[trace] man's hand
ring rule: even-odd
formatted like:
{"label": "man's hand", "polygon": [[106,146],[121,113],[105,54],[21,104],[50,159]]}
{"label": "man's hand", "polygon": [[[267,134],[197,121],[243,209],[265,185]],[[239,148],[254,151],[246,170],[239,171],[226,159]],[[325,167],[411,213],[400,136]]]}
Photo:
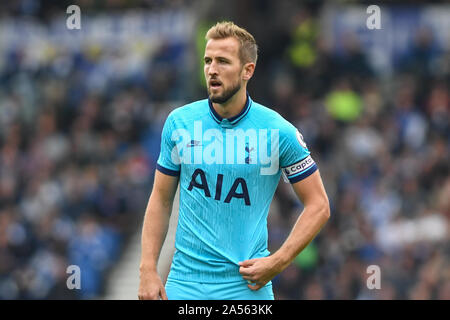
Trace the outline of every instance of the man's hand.
{"label": "man's hand", "polygon": [[249,284],[248,287],[252,290],[258,290],[263,287],[278,274],[283,270],[279,263],[275,260],[273,256],[267,256],[269,257],[258,258],[242,261],[244,262],[239,262],[240,267],[239,271],[245,280],[253,282],[255,284]]}
{"label": "man's hand", "polygon": [[153,271],[141,271],[140,276],[140,283],[139,287],[138,296],[139,300],[168,300],[165,289],[161,280],[157,272]]}

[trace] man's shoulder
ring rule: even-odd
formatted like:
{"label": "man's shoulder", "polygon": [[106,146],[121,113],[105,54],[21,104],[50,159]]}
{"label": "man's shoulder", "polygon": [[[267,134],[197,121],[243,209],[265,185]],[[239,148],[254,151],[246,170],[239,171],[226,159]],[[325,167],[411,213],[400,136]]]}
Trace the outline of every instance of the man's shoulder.
{"label": "man's shoulder", "polygon": [[262,121],[266,124],[270,124],[270,127],[281,129],[287,128],[292,126],[292,124],[276,111],[273,109],[253,101],[253,105],[252,107],[253,111],[252,116],[258,121]]}
{"label": "man's shoulder", "polygon": [[197,117],[205,112],[205,106],[207,105],[208,101],[207,99],[202,99],[185,104],[174,109],[169,113],[168,118],[169,119],[175,120],[180,117],[184,118],[188,117],[189,118],[193,118]]}

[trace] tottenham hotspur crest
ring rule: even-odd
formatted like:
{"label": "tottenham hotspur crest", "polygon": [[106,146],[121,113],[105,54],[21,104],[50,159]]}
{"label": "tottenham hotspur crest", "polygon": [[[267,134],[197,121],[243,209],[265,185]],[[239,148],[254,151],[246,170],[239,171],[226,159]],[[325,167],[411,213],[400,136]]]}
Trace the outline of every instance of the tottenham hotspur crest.
{"label": "tottenham hotspur crest", "polygon": [[299,141],[300,145],[306,149],[307,149],[307,146],[302,135],[299,131],[298,129],[296,132],[297,140]]}

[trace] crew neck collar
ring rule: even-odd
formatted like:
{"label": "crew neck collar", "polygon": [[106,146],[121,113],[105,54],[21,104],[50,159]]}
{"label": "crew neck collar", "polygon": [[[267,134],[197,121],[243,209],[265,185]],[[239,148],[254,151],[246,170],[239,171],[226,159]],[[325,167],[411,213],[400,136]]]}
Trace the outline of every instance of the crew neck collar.
{"label": "crew neck collar", "polygon": [[250,109],[252,102],[252,100],[247,91],[246,96],[246,102],[243,109],[236,115],[232,117],[228,118],[224,118],[219,115],[214,108],[211,100],[208,97],[208,101],[210,113],[214,120],[219,124],[228,123],[232,125],[236,124],[247,115]]}

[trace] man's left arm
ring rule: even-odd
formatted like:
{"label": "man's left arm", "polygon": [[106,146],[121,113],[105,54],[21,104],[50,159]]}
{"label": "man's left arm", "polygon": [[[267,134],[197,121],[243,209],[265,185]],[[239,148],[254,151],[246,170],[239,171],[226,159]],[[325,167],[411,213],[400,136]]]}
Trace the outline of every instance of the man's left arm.
{"label": "man's left arm", "polygon": [[267,257],[247,260],[239,263],[240,267],[239,271],[243,276],[243,278],[254,283],[247,286],[251,289],[256,290],[261,288],[287,267],[295,258],[314,238],[330,217],[330,211],[328,198],[318,169],[312,175],[291,185],[304,207],[304,209],[295,224],[288,237],[280,248],[273,254]]}

